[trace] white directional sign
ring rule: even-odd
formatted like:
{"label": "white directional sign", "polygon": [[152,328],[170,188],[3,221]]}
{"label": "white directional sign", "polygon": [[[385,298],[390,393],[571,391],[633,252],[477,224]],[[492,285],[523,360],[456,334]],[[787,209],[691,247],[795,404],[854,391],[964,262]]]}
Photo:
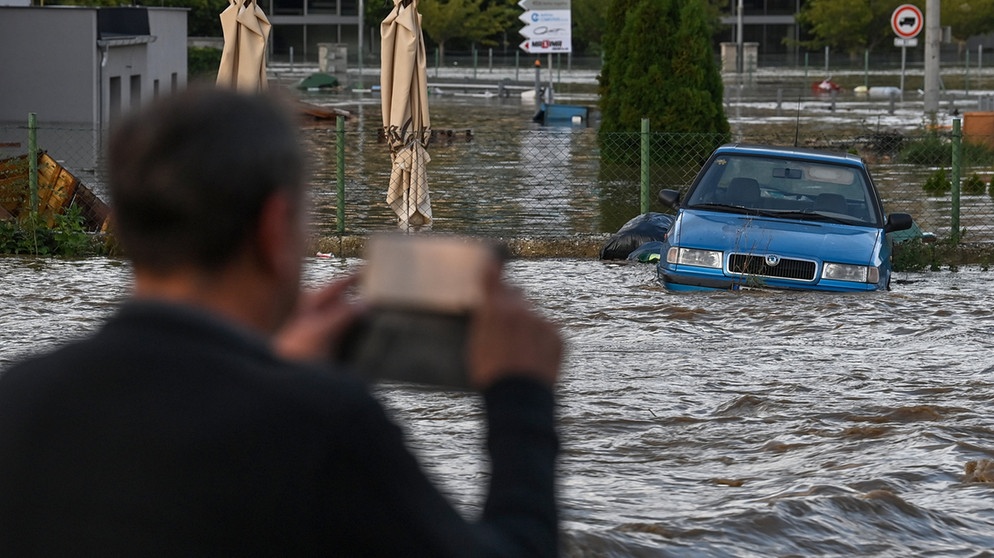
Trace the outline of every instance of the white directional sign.
{"label": "white directional sign", "polygon": [[571,27],[571,17],[570,0],[520,0],[519,5],[527,10],[518,17],[525,25],[519,33],[527,39],[518,46],[528,53],[568,53],[572,52]]}
{"label": "white directional sign", "polygon": [[534,10],[571,10],[571,0],[522,0],[517,3],[522,9],[527,11]]}
{"label": "white directional sign", "polygon": [[896,35],[901,39],[911,39],[916,37],[922,31],[924,20],[921,10],[917,6],[910,4],[904,4],[895,9],[891,17],[891,26]]}

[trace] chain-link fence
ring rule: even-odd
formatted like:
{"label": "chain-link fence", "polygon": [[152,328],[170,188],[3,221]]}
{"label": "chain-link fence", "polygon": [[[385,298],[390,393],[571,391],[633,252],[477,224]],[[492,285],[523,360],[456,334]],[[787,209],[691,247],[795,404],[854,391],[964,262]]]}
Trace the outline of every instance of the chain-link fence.
{"label": "chain-link fence", "polygon": [[[686,189],[709,154],[724,139],[713,134],[677,134],[649,131],[598,135],[596,127],[535,127],[522,130],[479,133],[469,129],[437,130],[427,149],[431,158],[427,172],[433,215],[432,230],[506,238],[551,237],[613,233],[627,220],[646,211],[668,211],[655,198],[661,188]],[[923,128],[913,132],[880,131],[859,136],[833,137],[831,130],[805,136],[800,145],[859,153],[868,162],[888,212],[909,212],[922,229],[944,238],[969,242],[994,242],[994,202],[990,183],[994,168],[994,126],[993,122],[952,129]],[[397,216],[385,202],[391,167],[388,146],[374,130],[342,129],[323,123],[304,127],[304,136],[315,161],[312,216],[317,235],[365,235],[375,231],[397,229]],[[100,165],[100,132],[85,127],[40,125],[37,132],[38,148],[47,152],[100,198],[107,199]],[[27,125],[0,126],[0,160],[27,154]],[[740,141],[765,141],[788,146],[796,137],[767,137],[762,138],[736,137]]]}

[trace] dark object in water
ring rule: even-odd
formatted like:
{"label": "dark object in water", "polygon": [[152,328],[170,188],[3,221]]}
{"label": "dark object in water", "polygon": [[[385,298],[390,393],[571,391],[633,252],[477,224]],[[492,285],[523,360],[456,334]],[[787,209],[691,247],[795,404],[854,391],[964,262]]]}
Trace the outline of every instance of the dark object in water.
{"label": "dark object in water", "polygon": [[613,234],[601,249],[600,260],[625,260],[632,252],[648,242],[657,241],[662,241],[665,234],[673,224],[673,216],[655,212],[649,212],[631,219],[620,228],[617,233]]}
{"label": "dark object in water", "polygon": [[315,73],[303,79],[297,87],[298,89],[307,90],[333,89],[339,86],[339,80],[335,77],[328,74],[320,73]]}
{"label": "dark object in water", "polygon": [[629,254],[626,259],[629,261],[643,263],[657,263],[661,256],[661,250],[663,245],[663,241],[651,241],[641,245]]}

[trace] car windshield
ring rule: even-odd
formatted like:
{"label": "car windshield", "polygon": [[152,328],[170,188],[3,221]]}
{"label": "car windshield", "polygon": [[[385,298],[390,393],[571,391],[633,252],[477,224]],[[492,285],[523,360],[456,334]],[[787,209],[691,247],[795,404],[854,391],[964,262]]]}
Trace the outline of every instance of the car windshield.
{"label": "car windshield", "polygon": [[866,174],[857,167],[772,156],[722,154],[714,159],[699,182],[689,194],[685,206],[783,217],[878,226],[878,219]]}

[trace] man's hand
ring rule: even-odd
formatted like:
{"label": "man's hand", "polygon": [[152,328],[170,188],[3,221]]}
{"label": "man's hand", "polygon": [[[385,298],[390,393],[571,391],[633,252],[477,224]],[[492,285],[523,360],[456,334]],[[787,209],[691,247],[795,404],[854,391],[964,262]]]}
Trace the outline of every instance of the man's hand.
{"label": "man's hand", "polygon": [[484,302],[474,315],[470,326],[468,350],[470,381],[475,388],[483,390],[505,376],[520,376],[532,378],[552,388],[557,380],[562,358],[563,344],[557,327],[537,313],[519,290],[507,285],[501,280],[499,265],[495,264],[486,274]]}
{"label": "man's hand", "polygon": [[344,334],[360,315],[365,311],[361,304],[348,300],[346,293],[357,281],[357,276],[353,275],[344,279],[338,280],[316,291],[302,294],[295,310],[273,339],[274,350],[284,358],[306,361],[328,360],[337,353]]}

